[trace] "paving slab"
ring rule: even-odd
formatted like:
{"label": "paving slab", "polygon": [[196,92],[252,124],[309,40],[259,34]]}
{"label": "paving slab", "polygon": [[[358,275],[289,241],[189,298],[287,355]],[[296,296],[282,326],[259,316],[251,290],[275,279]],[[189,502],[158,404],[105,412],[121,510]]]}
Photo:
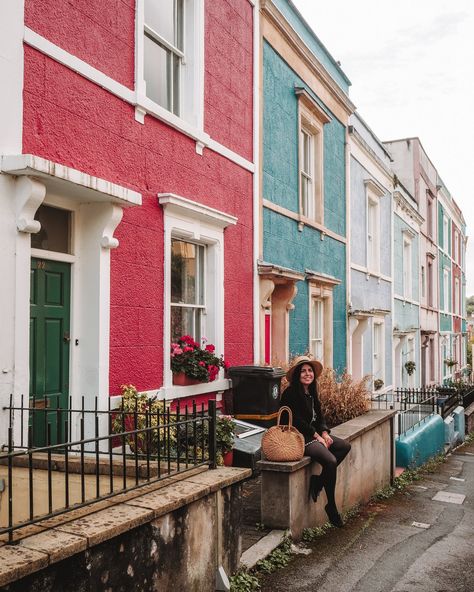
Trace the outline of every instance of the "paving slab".
{"label": "paving slab", "polygon": [[462,504],[464,501],[466,496],[462,494],[459,494],[451,492],[443,491],[439,491],[432,499],[435,501],[457,504]]}
{"label": "paving slab", "polygon": [[0,586],[4,586],[11,582],[22,578],[33,572],[41,569],[47,566],[49,561],[47,553],[43,553],[23,547],[14,545],[5,545],[0,548]]}
{"label": "paving slab", "polygon": [[269,534],[264,537],[242,554],[241,559],[241,563],[242,567],[249,569],[253,568],[258,562],[268,556],[283,540],[286,532],[282,530],[272,530]]}
{"label": "paving slab", "polygon": [[57,527],[58,530],[87,538],[88,546],[96,545],[106,540],[110,539],[149,521],[153,518],[153,514],[151,510],[145,508],[141,508],[125,504],[121,504],[100,511]]}
{"label": "paving slab", "polygon": [[19,546],[29,549],[40,551],[48,555],[50,564],[60,561],[70,556],[85,550],[87,548],[88,540],[85,536],[80,536],[55,529],[51,529],[37,534],[20,541]]}
{"label": "paving slab", "polygon": [[142,508],[152,512],[154,518],[158,517],[166,513],[171,512],[183,506],[199,499],[210,493],[211,487],[206,484],[196,483],[189,481],[184,481],[176,483],[171,487],[158,490],[128,501],[124,505],[132,507]]}

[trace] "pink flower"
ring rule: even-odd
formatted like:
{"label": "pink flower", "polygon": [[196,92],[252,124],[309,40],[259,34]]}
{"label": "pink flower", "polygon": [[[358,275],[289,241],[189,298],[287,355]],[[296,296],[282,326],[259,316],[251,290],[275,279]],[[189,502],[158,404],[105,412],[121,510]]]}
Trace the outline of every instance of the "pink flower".
{"label": "pink flower", "polygon": [[223,362],[224,367],[226,370],[230,367],[230,363],[226,361]]}
{"label": "pink flower", "polygon": [[189,346],[185,346],[183,351],[186,352],[191,352],[195,349],[194,348]]}
{"label": "pink flower", "polygon": [[180,347],[176,347],[173,352],[174,355],[179,355],[183,353],[183,351]]}
{"label": "pink flower", "polygon": [[199,363],[199,367],[200,366],[204,367],[205,366],[205,362],[204,361],[200,361]]}

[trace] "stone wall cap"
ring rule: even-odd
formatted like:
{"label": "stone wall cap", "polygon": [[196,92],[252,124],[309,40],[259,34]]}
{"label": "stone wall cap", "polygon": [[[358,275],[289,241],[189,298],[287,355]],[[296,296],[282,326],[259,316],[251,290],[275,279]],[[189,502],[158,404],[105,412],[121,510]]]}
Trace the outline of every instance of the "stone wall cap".
{"label": "stone wall cap", "polygon": [[304,456],[301,460],[297,461],[293,461],[277,462],[266,460],[262,460],[257,462],[257,466],[262,470],[272,471],[279,472],[293,472],[297,471],[305,466],[311,462],[310,456]]}

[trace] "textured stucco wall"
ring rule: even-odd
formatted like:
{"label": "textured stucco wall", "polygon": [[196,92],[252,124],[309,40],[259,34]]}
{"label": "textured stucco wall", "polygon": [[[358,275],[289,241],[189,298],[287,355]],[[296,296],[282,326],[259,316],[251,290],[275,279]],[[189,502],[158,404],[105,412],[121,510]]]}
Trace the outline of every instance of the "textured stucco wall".
{"label": "textured stucco wall", "polygon": [[[288,66],[269,44],[265,42],[263,83],[264,93],[264,121],[263,197],[293,212],[298,213],[298,106],[294,86],[307,86]],[[346,366],[346,306],[345,283],[345,244],[328,236],[322,237],[319,231],[306,225],[299,233],[296,221],[264,208],[263,213],[263,260],[303,272],[307,269],[340,278],[343,284],[334,288],[334,367],[340,370]],[[327,228],[341,235],[345,236],[345,128],[335,117],[324,128],[324,220]],[[308,286],[305,282],[297,282],[298,293],[294,300],[295,309],[290,312],[290,354],[307,351],[309,333]]]}
{"label": "textured stucco wall", "polygon": [[[263,215],[264,237],[264,256],[265,260],[298,270],[303,271],[307,268],[340,278],[342,283],[334,288],[333,297],[333,349],[334,353],[333,362],[335,368],[342,370],[346,364],[346,314],[345,269],[345,245],[326,236],[322,242],[319,232],[308,227],[304,228],[303,232],[299,232],[295,221],[264,208]],[[290,312],[290,354],[305,352],[308,348],[309,327],[308,322],[308,286],[306,282],[302,281],[297,283],[298,292],[293,302],[295,309]]]}
{"label": "textured stucco wall", "polygon": [[[263,197],[294,212],[298,212],[298,101],[294,91],[294,86],[303,86],[320,104],[319,100],[305,83],[285,62],[268,43],[264,41],[263,56],[264,61],[263,74],[264,109],[263,117]],[[331,121],[324,126],[324,169],[323,173],[324,183],[324,221],[327,228],[343,236],[345,235],[345,128],[334,116]]]}
{"label": "textured stucco wall", "polygon": [[419,307],[415,304],[407,302],[395,298],[394,303],[394,327],[401,331],[413,329],[419,326]]}
{"label": "textured stucco wall", "polygon": [[[373,179],[371,174],[353,157],[351,157],[350,185],[351,205],[350,211],[351,233],[351,263],[367,267],[367,195],[364,180]],[[391,202],[389,191],[379,199],[380,225],[380,270],[383,275],[391,276]],[[353,287],[350,293],[354,293]]]}
{"label": "textured stucco wall", "polygon": [[[23,150],[139,191],[143,197],[143,206],[126,211],[115,234],[121,245],[111,255],[110,391],[117,392],[121,384],[133,383],[141,390],[158,388],[162,384],[163,364],[163,212],[157,201],[157,193],[171,192],[238,217],[238,224],[225,230],[225,354],[232,366],[253,362],[252,193],[252,174],[209,149],[201,156],[196,153],[196,142],[152,116],[146,116],[144,126],[135,120],[134,107],[32,48],[25,46],[24,119]],[[234,1],[231,8],[225,0],[205,2],[205,119],[207,130],[220,141],[247,157],[251,157],[252,69],[251,49],[252,33],[251,5],[245,0]],[[134,1],[126,0],[100,7],[91,0],[81,2],[79,7],[64,0],[26,0],[26,25],[126,86],[132,87],[134,75]]]}

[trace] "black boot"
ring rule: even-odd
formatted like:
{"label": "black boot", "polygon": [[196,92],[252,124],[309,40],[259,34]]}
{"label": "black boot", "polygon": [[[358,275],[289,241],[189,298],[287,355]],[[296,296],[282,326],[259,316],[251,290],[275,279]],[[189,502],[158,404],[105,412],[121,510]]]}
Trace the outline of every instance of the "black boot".
{"label": "black boot", "polygon": [[328,504],[325,506],[325,510],[328,516],[330,523],[334,526],[340,528],[344,526],[344,524],[335,504],[333,505]]}
{"label": "black boot", "polygon": [[310,480],[309,494],[309,498],[316,502],[321,491],[323,486],[322,480],[320,475],[311,475]]}

